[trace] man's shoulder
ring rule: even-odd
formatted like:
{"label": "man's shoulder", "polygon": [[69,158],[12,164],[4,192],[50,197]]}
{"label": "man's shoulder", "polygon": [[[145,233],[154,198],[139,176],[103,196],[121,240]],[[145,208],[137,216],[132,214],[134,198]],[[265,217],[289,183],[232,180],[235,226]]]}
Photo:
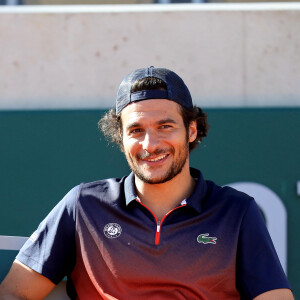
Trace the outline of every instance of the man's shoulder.
{"label": "man's shoulder", "polygon": [[241,208],[247,209],[254,199],[250,196],[229,186],[224,185],[222,186],[218,184],[211,180],[206,180],[203,176],[200,170],[194,168],[190,168],[192,176],[198,181],[197,189],[196,191],[203,201],[204,206],[208,208],[209,207],[223,205],[228,207],[235,206]]}
{"label": "man's shoulder", "polygon": [[123,178],[111,178],[101,179],[94,181],[88,182],[84,182],[80,184],[80,188],[83,189],[92,189],[90,190],[97,189],[102,189],[113,188],[119,186],[120,186],[123,184],[124,180],[126,177],[121,177]]}
{"label": "man's shoulder", "polygon": [[245,193],[237,190],[231,187],[226,185],[222,186],[218,185],[212,181],[208,180],[207,179],[208,192],[208,196],[216,202],[220,202],[227,205],[232,205],[247,208],[254,200],[252,197]]}
{"label": "man's shoulder", "polygon": [[121,198],[124,193],[124,181],[126,177],[120,178],[111,178],[98,180],[96,181],[81,183],[79,187],[79,199],[83,200],[95,198],[93,199],[99,199],[103,201],[108,202],[115,201]]}

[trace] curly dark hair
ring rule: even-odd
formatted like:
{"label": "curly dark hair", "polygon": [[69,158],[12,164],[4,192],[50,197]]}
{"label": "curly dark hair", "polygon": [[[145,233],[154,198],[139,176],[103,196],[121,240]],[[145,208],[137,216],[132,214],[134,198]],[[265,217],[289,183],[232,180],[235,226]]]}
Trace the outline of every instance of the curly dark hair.
{"label": "curly dark hair", "polygon": [[[180,106],[182,118],[187,132],[188,132],[190,123],[192,121],[196,121],[197,125],[197,136],[195,141],[189,143],[189,150],[190,152],[198,146],[201,142],[203,138],[207,136],[209,126],[207,122],[207,115],[203,112],[201,108],[195,106],[190,110],[182,106]],[[98,125],[99,129],[103,132],[104,136],[110,141],[120,146],[120,147],[123,152],[122,131],[122,127],[121,114],[116,114],[114,109],[110,109],[109,111],[105,113],[103,117],[99,120]],[[149,77],[136,81],[131,88],[131,92],[141,91],[142,90],[159,89],[166,90],[167,88],[165,82],[158,78],[152,77]]]}

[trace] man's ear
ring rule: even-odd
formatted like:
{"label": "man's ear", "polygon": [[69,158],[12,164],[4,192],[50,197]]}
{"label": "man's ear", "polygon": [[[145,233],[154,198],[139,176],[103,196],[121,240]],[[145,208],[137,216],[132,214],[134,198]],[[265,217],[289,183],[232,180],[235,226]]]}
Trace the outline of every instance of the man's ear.
{"label": "man's ear", "polygon": [[196,121],[191,121],[189,125],[189,142],[191,142],[195,141],[195,140],[197,137],[197,125]]}

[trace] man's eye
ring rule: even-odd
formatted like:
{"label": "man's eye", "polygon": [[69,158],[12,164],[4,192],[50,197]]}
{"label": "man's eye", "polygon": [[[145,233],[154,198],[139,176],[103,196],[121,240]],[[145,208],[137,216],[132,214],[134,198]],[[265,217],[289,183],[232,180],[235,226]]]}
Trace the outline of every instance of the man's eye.
{"label": "man's eye", "polygon": [[160,128],[163,129],[172,128],[170,127],[172,126],[168,125],[164,124],[166,125],[161,125]]}
{"label": "man's eye", "polygon": [[129,132],[132,134],[139,133],[142,131],[140,128],[135,128],[137,129],[133,129]]}

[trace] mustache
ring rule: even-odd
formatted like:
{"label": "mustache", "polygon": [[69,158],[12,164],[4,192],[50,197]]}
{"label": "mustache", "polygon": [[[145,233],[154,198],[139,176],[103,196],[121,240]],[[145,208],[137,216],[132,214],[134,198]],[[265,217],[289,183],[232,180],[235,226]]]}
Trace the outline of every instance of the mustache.
{"label": "mustache", "polygon": [[169,149],[156,149],[155,151],[151,152],[151,153],[146,150],[145,150],[142,152],[137,154],[137,158],[140,159],[144,159],[148,158],[152,156],[156,156],[168,153],[172,153],[174,152],[172,148],[167,148]]}

